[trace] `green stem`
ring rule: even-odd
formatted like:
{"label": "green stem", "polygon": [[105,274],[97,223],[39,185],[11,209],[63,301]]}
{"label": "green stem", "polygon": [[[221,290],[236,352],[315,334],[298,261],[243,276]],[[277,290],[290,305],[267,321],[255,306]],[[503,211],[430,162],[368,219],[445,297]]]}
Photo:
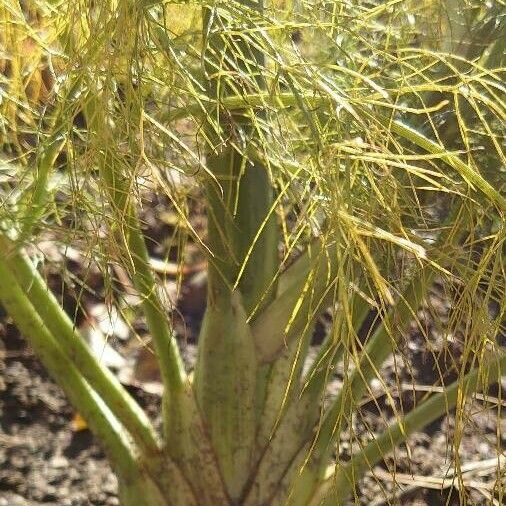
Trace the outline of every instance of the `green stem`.
{"label": "green stem", "polygon": [[309,438],[319,415],[318,405],[321,400],[314,380],[311,388],[301,393],[301,377],[316,319],[331,302],[334,296],[338,264],[338,256],[335,244],[326,245],[321,237],[308,246],[305,253],[280,276],[278,287],[278,296],[253,323],[253,330],[259,360],[266,361],[271,365],[266,388],[264,405],[257,436],[258,468],[248,494],[248,504],[260,503],[270,497],[300,448]]}
{"label": "green stem", "polygon": [[186,376],[174,332],[169,325],[167,314],[168,308],[164,308],[157,293],[157,284],[150,266],[148,253],[136,211],[129,198],[129,191],[121,174],[112,157],[105,156],[101,168],[101,176],[107,188],[111,204],[115,212],[116,220],[120,228],[119,236],[124,243],[124,250],[131,262],[131,270],[134,285],[142,299],[142,306],[160,365],[160,370],[166,395],[170,396],[183,388]]}
{"label": "green stem", "polygon": [[188,477],[182,473],[182,469],[171,459],[164,455],[158,455],[153,458],[149,457],[141,459],[141,468],[135,477],[124,479],[119,475],[119,494],[121,506],[138,505],[159,506],[163,505],[186,506],[196,506],[202,504],[201,497],[197,500]]}
{"label": "green stem", "polygon": [[114,214],[114,220],[110,224],[111,232],[116,234],[122,245],[121,251],[126,256],[128,270],[132,276],[133,283],[142,300],[142,306],[154,345],[166,396],[170,397],[181,391],[187,378],[174,333],[167,318],[167,310],[160,301],[157,290],[157,284],[149,263],[149,256],[136,209],[132,198],[131,185],[133,176],[122,173],[120,163],[107,148],[108,143],[113,144],[113,139],[106,137],[114,135],[114,131],[106,131],[100,126],[108,122],[106,114],[98,99],[100,95],[90,95],[84,110],[90,133],[101,132],[100,144],[105,147],[100,153],[99,167],[100,177],[105,189]]}
{"label": "green stem", "polygon": [[[398,445],[403,442],[413,433],[422,429],[442,416],[458,404],[463,402],[463,398],[477,392],[480,388],[480,378],[483,378],[483,388],[499,380],[506,367],[506,354],[504,351],[478,368],[474,369],[461,379],[454,382],[442,392],[434,395],[414,409],[399,422],[394,424],[368,444],[346,464],[337,468],[335,475],[321,484],[311,504],[326,506],[332,506],[344,504],[348,496],[359,479]],[[324,497],[323,502],[317,499]]]}
{"label": "green stem", "polygon": [[360,354],[360,359],[351,377],[347,388],[343,387],[330,409],[325,416],[324,420],[319,432],[319,441],[314,450],[317,455],[320,451],[327,456],[332,450],[333,442],[338,439],[342,430],[341,426],[344,422],[342,418],[346,419],[352,406],[364,395],[372,378],[378,374],[378,369],[393,351],[395,342],[391,336],[393,328],[397,329],[395,334],[401,334],[398,325],[406,326],[412,319],[414,312],[421,302],[433,280],[434,274],[425,274],[421,273],[409,286],[397,305],[395,311],[386,318],[369,339],[365,347]]}
{"label": "green stem", "polygon": [[[166,452],[181,470],[191,486],[199,505],[206,506],[227,505],[229,500],[220,471],[216,450],[212,445],[209,423],[203,416],[200,407],[197,403],[193,385],[188,381],[182,390],[169,400],[164,400],[168,405],[164,407],[165,415],[171,424],[166,427],[165,436]],[[211,378],[209,383],[215,383],[217,378]],[[218,405],[216,411],[222,407]]]}
{"label": "green stem", "polygon": [[[265,471],[262,462],[269,462],[276,457],[279,463],[275,472],[269,471],[265,481],[275,483],[277,474],[281,477],[286,461],[283,457],[291,458],[293,448],[300,449],[301,440],[306,441],[308,432],[301,430],[302,426],[309,426],[309,421],[318,410],[311,400],[301,398],[301,379],[302,371],[313,334],[315,321],[321,313],[330,303],[334,296],[337,268],[337,257],[335,245],[326,246],[321,238],[308,245],[305,253],[280,276],[278,296],[265,310],[254,323],[253,330],[259,360],[268,362],[271,366],[267,384],[263,411],[257,436],[257,446],[260,453],[258,477]],[[291,407],[293,403],[304,405],[305,409],[301,412]],[[294,416],[299,420],[295,424],[285,417]],[[273,457],[278,451],[280,456]],[[309,409],[309,404],[316,409]]]}
{"label": "green stem", "polygon": [[21,211],[23,215],[19,221],[21,225],[20,235],[20,241],[23,241],[31,236],[34,227],[41,219],[45,210],[48,198],[48,185],[54,166],[56,160],[65,143],[65,136],[60,132],[56,132],[49,141],[38,156],[34,173],[34,181],[30,186],[27,194],[23,195],[20,203]]}
{"label": "green stem", "polygon": [[[241,293],[244,307],[248,316],[258,311],[272,300],[276,292],[276,275],[279,265],[277,248],[279,240],[276,220],[274,191],[267,168],[260,162],[251,163],[246,153],[251,147],[262,143],[256,124],[256,118],[264,118],[265,112],[261,109],[251,116],[246,115],[239,109],[231,113],[225,108],[218,107],[215,114],[209,114],[206,119],[206,135],[210,142],[210,147],[206,156],[206,165],[211,175],[206,182],[206,193],[209,222],[208,226],[209,244],[212,256],[209,260],[209,304],[222,295],[228,297],[231,289],[238,289]],[[252,89],[261,89],[265,87],[262,74],[264,56],[243,38],[221,32],[221,27],[230,21],[226,18],[220,18],[220,10],[209,7],[203,10],[204,62],[204,71],[208,78],[208,96],[220,103],[238,93],[246,93]],[[263,8],[262,1],[242,0],[242,4],[260,12]],[[242,83],[242,74],[251,76]]]}
{"label": "green stem", "polygon": [[[154,431],[145,414],[109,371],[102,367],[72,327],[72,323],[63,312],[26,255],[13,250],[13,243],[0,235],[0,251],[11,253],[5,258],[0,258],[0,299],[47,369],[64,390],[70,401],[81,414],[97,437],[102,440],[120,481],[121,494],[132,498],[133,492],[146,488],[141,502],[148,504],[159,504],[160,491],[165,494],[167,501],[160,504],[196,504],[192,491],[177,465],[159,451]],[[130,435],[140,450],[139,456],[128,440]]]}
{"label": "green stem", "polygon": [[195,372],[194,389],[196,398],[209,432],[210,438],[218,460],[223,479],[228,492],[233,500],[238,500],[250,473],[255,436],[256,415],[255,411],[257,368],[253,341],[244,310],[241,303],[240,293],[235,291],[227,303],[221,298],[208,308],[204,317],[200,338],[198,362]]}
{"label": "green stem", "polygon": [[[307,444],[314,432],[315,426],[321,413],[319,407],[334,364],[340,361],[344,351],[343,343],[334,343],[333,336],[329,335],[323,344],[317,357],[302,383],[297,385],[300,389],[298,395],[286,403],[286,410],[279,415],[279,403],[274,407],[279,419],[276,427],[271,424],[269,443],[260,459],[253,484],[250,488],[245,504],[251,506],[267,502],[282,489],[281,482],[290,483],[294,475],[299,469],[305,457],[303,449],[307,450]],[[356,300],[353,306],[353,318],[354,328],[360,329],[369,311],[369,305],[356,295]],[[301,257],[301,264],[292,266],[296,269],[290,273],[289,279],[296,280],[305,270],[304,265],[308,268],[308,263]],[[282,390],[286,390],[286,381],[277,387]],[[280,281],[280,286],[284,286],[288,278]],[[287,291],[291,283],[287,283]]]}
{"label": "green stem", "polygon": [[128,478],[137,475],[138,465],[133,447],[128,441],[126,432],[100,398],[91,388],[84,378],[62,350],[19,285],[16,279],[4,262],[0,262],[0,299],[3,305],[14,320],[21,333],[28,339],[35,352],[49,372],[62,388],[72,404],[78,409],[90,428],[101,441],[114,468],[120,475]]}
{"label": "green stem", "polygon": [[8,239],[5,235],[0,234],[0,264],[9,269],[37,311],[40,317],[63,351],[82,374],[92,387],[101,397],[108,407],[130,433],[132,437],[146,455],[158,452],[157,436],[148,418],[144,412],[122,386],[115,376],[105,367],[100,364],[98,360],[75,328],[72,322],[63,310],[26,254],[16,249],[16,244]]}
{"label": "green stem", "polygon": [[182,389],[183,385],[186,381],[186,375],[174,332],[170,326],[167,313],[169,309],[163,306],[157,294],[157,285],[149,263],[149,257],[144,238],[136,214],[132,209],[130,222],[133,226],[128,233],[128,250],[133,260],[134,268],[133,283],[143,299],[142,303],[148,326],[156,348],[156,354],[161,363],[161,373],[164,380],[164,385],[169,394],[173,391]]}
{"label": "green stem", "polygon": [[[118,494],[121,506],[136,506],[140,505],[153,506],[168,506],[171,504],[163,496],[163,495],[153,482],[146,476],[141,475],[135,479],[124,480],[120,478],[118,481]],[[178,505],[188,504],[193,506],[197,503],[187,502],[189,503],[174,503]]]}
{"label": "green stem", "polygon": [[[271,302],[276,292],[276,283],[272,283],[278,270],[278,232],[276,220],[274,192],[268,171],[261,163],[250,163],[245,152],[249,146],[262,143],[253,117],[247,117],[240,110],[230,114],[217,108],[216,114],[206,117],[205,132],[210,145],[205,157],[209,175],[205,183],[207,205],[209,258],[207,307],[199,339],[199,350],[194,385],[195,396],[217,457],[224,482],[232,501],[239,500],[253,464],[253,452],[258,414],[261,410],[267,370],[257,368],[256,352],[248,318]],[[263,55],[247,43],[247,35],[233,35],[222,29],[230,21],[219,7],[208,6],[203,9],[203,69],[208,81],[208,95],[219,100],[234,93],[263,88]],[[243,4],[259,11],[263,9],[262,2],[245,0]],[[265,114],[261,110],[256,117]]]}

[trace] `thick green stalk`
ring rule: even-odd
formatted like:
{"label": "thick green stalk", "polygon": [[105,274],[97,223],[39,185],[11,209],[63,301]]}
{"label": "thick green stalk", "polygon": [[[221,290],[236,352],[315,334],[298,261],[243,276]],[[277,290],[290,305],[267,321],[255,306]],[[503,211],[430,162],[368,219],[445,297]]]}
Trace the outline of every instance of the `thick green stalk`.
{"label": "thick green stalk", "polygon": [[208,204],[208,244],[213,256],[209,260],[209,304],[222,297],[229,297],[234,288],[240,291],[247,315],[270,302],[276,289],[276,284],[272,283],[278,269],[277,236],[276,220],[272,211],[273,203],[273,189],[266,169],[258,165],[244,166],[246,159],[232,147],[226,147],[220,155],[207,154],[207,167],[216,179],[206,181],[206,196]]}
{"label": "thick green stalk", "polygon": [[101,365],[60,305],[39,274],[26,254],[18,250],[16,244],[0,233],[0,264],[9,269],[35,308],[45,325],[57,341],[62,350],[81,373],[93,389],[98,393],[109,408],[130,433],[132,437],[146,455],[158,452],[157,436],[146,414],[122,386],[114,374],[105,367]]}
{"label": "thick green stalk", "polygon": [[[167,404],[164,408],[165,416],[170,423],[166,426],[165,435],[166,452],[179,467],[190,484],[198,501],[199,506],[206,506],[225,505],[229,503],[229,498],[221,475],[216,451],[212,444],[209,426],[197,404],[193,387],[190,381],[187,381],[182,390],[177,392],[169,399],[163,399]],[[211,378],[210,382],[215,382],[216,378]]]}
{"label": "thick green stalk", "polygon": [[[134,479],[124,480],[120,477],[118,481],[118,493],[121,506],[137,506],[141,505],[152,506],[169,506],[170,504],[163,496],[163,494],[148,477],[140,475],[138,478]],[[174,503],[182,506],[184,503]]]}
{"label": "thick green stalk", "polygon": [[[260,140],[252,118],[240,110],[230,113],[226,108],[220,109],[207,117],[206,135],[212,144],[206,156],[206,165],[212,175],[206,182],[206,194],[209,219],[208,227],[209,247],[212,252],[209,270],[210,302],[221,295],[228,297],[232,288],[241,291],[244,307],[248,315],[266,305],[273,297],[276,291],[276,283],[272,283],[279,267],[278,254],[278,234],[274,204],[274,191],[267,168],[259,163],[252,163],[244,153],[252,145],[256,145]],[[242,72],[252,77],[238,90],[245,94],[251,87],[262,89],[264,85],[261,73],[264,62],[263,55],[248,45],[247,40],[220,33],[221,23],[228,24],[227,18],[221,19],[218,6],[215,11],[204,9],[203,29],[206,45],[205,72],[209,79],[209,96],[219,102],[238,93],[237,82],[242,83]],[[262,3],[244,0],[244,4],[259,10],[263,8]],[[236,80],[220,76],[220,71],[226,71],[236,76]],[[256,116],[264,115],[261,110]]]}
{"label": "thick green stalk", "polygon": [[[273,459],[273,453],[279,451],[278,472],[269,471],[265,481],[269,483],[283,468],[285,461],[282,456],[292,457],[289,448],[295,444],[299,449],[300,438],[308,432],[301,430],[301,425],[308,425],[308,419],[313,419],[313,413],[317,413],[317,409],[307,414],[308,404],[313,405],[310,400],[299,399],[301,387],[301,376],[317,317],[328,305],[333,297],[337,262],[334,244],[326,250],[319,239],[280,277],[279,295],[258,318],[253,327],[259,360],[269,359],[272,363],[266,386],[266,393],[263,412],[259,424],[257,439],[257,445],[261,458]],[[306,406],[306,412],[296,414],[301,420],[294,424],[290,420],[285,428],[285,416],[294,416],[294,409],[290,408],[291,403],[300,403]],[[284,441],[281,446],[274,442],[278,428]],[[287,436],[291,428],[295,428],[296,432],[291,440]]]}
{"label": "thick green stalk", "polygon": [[253,341],[239,293],[235,292],[225,304],[222,297],[207,309],[202,326],[201,337],[204,337],[199,344],[199,354],[195,376],[195,392],[198,404],[203,414],[227,490],[233,500],[238,499],[249,476],[252,464],[256,422],[255,405],[257,367]]}
{"label": "thick green stalk", "polygon": [[[293,395],[293,399],[287,399],[285,411],[280,415],[278,403],[274,414],[279,418],[277,426],[271,425],[272,431],[268,445],[259,462],[253,483],[246,498],[245,505],[254,506],[268,502],[274,497],[280,495],[286,497],[289,493],[290,482],[294,475],[300,468],[306,457],[308,446],[321,413],[320,407],[328,380],[335,364],[341,359],[344,349],[342,344],[334,342],[333,336],[329,335],[323,345],[316,359],[302,383],[297,380],[297,395]],[[353,308],[353,320],[354,328],[360,329],[369,311],[369,306],[358,296]],[[286,381],[277,388],[286,389]]]}
{"label": "thick green stalk", "polygon": [[335,475],[324,482],[320,485],[311,504],[325,506],[333,506],[345,504],[347,498],[358,481],[364,474],[413,433],[422,429],[452,409],[466,397],[476,392],[482,387],[484,388],[498,381],[504,373],[506,368],[506,354],[503,350],[498,356],[494,357],[450,385],[442,392],[434,395],[414,409],[399,422],[392,425],[384,432],[370,442],[345,465],[337,467]]}
{"label": "thick green stalk", "polygon": [[245,493],[244,506],[253,506],[268,503],[268,499],[279,489],[279,484],[287,469],[291,465],[293,457],[309,438],[319,415],[318,405],[320,398],[315,401],[308,395],[300,396],[300,370],[304,362],[306,349],[314,327],[310,324],[307,330],[299,342],[292,340],[288,349],[276,362],[271,368],[271,373],[268,378],[264,411],[261,418],[257,438],[256,470],[252,482]]}
{"label": "thick green stalk", "polygon": [[35,352],[49,372],[62,388],[72,404],[77,408],[93,432],[101,441],[114,468],[120,475],[129,478],[137,474],[138,464],[134,450],[123,427],[119,424],[102,400],[93,390],[62,350],[19,285],[16,279],[4,262],[0,262],[0,299],[3,305],[14,320],[21,333],[28,339]]}
{"label": "thick green stalk", "polygon": [[298,339],[293,339],[278,359],[272,364],[266,387],[266,393],[262,415],[260,419],[256,443],[261,454],[265,450],[290,404],[299,401],[298,396],[300,392],[300,379],[314,330],[314,325],[309,323]]}
{"label": "thick green stalk", "polygon": [[295,467],[299,470],[300,466],[293,466],[295,460],[300,454],[299,450],[309,438],[320,414],[318,407],[319,402],[313,403],[310,396],[306,395],[291,402],[283,413],[283,416],[260,460],[253,479],[248,488],[242,503],[245,506],[256,506],[266,504],[271,504],[272,498],[278,493],[284,497],[288,496],[290,483],[282,485],[282,480],[288,469]]}
{"label": "thick green stalk", "polygon": [[318,406],[321,399],[317,387],[302,393],[301,377],[316,319],[329,304],[335,295],[338,261],[336,244],[326,245],[323,238],[319,238],[307,247],[306,252],[293,263],[280,277],[278,287],[278,296],[258,317],[253,326],[259,360],[269,360],[272,364],[267,383],[265,403],[257,436],[258,467],[247,497],[248,505],[264,501],[272,495],[293,458],[308,439],[319,414]]}
{"label": "thick green stalk", "polygon": [[[83,416],[94,433],[102,440],[120,481],[120,493],[126,505],[136,497],[138,504],[196,504],[193,493],[175,463],[160,453],[153,428],[142,410],[121,386],[113,375],[99,364],[58,304],[26,256],[12,249],[13,243],[0,235],[0,248],[3,253],[9,253],[7,261],[5,257],[0,258],[0,299],[47,369],[64,390],[70,401]],[[128,440],[129,435],[138,446],[139,454]],[[135,495],[133,491],[139,491],[146,486],[144,496]],[[167,501],[160,503],[159,498],[163,495]]]}
{"label": "thick green stalk", "polygon": [[[253,462],[253,452],[258,412],[261,407],[267,370],[257,368],[256,350],[248,319],[254,311],[258,311],[272,300],[276,290],[275,278],[279,266],[278,255],[278,233],[274,208],[273,188],[266,168],[259,163],[251,164],[244,153],[248,146],[259,141],[253,119],[240,111],[230,114],[224,110],[207,119],[206,135],[211,144],[206,157],[206,165],[211,175],[206,182],[208,225],[208,246],[213,255],[209,258],[207,307],[199,339],[199,351],[195,375],[194,388],[197,402],[208,430],[226,488],[232,500],[238,500],[249,477]],[[245,39],[222,31],[222,25],[230,23],[218,6],[204,9],[203,22],[205,75],[209,78],[208,94],[217,99],[236,93],[238,86],[243,93],[250,87],[263,88],[261,71],[264,56],[249,45]],[[261,11],[263,3],[244,1],[246,5]]]}

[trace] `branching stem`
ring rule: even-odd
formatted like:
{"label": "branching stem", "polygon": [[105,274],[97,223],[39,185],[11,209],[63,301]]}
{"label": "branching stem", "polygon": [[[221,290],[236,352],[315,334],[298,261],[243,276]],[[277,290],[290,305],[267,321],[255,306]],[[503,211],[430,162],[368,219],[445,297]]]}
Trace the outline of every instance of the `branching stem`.
{"label": "branching stem", "polygon": [[146,414],[122,386],[115,376],[106,367],[101,365],[45,283],[26,254],[16,249],[16,244],[0,233],[0,265],[10,270],[12,275],[20,286],[61,349],[89,383],[92,388],[99,394],[107,406],[122,423],[142,450],[146,455],[155,454],[158,450],[157,436]]}
{"label": "branching stem", "polygon": [[92,389],[79,370],[68,358],[56,341],[33,306],[4,261],[0,261],[0,300],[15,321],[22,334],[29,340],[35,352],[50,373],[63,389],[72,404],[77,407],[91,429],[102,442],[108,456],[116,471],[126,477],[135,475],[138,468],[136,453],[129,440],[127,433],[101,399]]}

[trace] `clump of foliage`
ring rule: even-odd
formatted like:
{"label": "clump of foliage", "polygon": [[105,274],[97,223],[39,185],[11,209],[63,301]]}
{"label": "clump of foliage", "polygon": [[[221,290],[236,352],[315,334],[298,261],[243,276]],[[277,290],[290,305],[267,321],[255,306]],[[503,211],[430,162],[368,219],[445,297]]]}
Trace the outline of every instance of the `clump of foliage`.
{"label": "clump of foliage", "polygon": [[[505,308],[504,227],[504,74],[505,15],[502,1],[427,0],[273,1],[198,1],[188,5],[142,0],[115,0],[70,2],[1,0],[0,123],[1,132],[0,301],[101,442],[119,479],[122,505],[344,504],[365,472],[412,434],[454,408],[463,422],[467,397],[495,382],[506,365],[506,355],[498,340]],[[55,242],[80,244],[108,275],[115,262],[128,272],[139,296],[164,384],[162,433],[157,432],[144,412],[90,350],[43,280],[33,246],[47,233]],[[374,379],[382,382],[381,367],[398,346],[435,280],[447,287],[452,309],[445,333],[464,328],[461,355],[450,372],[459,379],[448,382],[449,371],[441,371],[442,390],[423,399],[409,412],[399,409],[381,434],[375,434],[346,461],[335,460],[336,449]],[[178,241],[195,240],[208,257],[208,297],[194,372],[190,375],[183,365],[168,308],[163,305],[156,276],[151,269],[140,215],[147,188],[167,195],[179,217]],[[332,325],[312,362],[307,359],[316,320],[331,307]],[[207,234],[200,237],[187,216],[193,199],[206,201]],[[342,388],[329,398],[328,386],[338,366],[344,373]]]}

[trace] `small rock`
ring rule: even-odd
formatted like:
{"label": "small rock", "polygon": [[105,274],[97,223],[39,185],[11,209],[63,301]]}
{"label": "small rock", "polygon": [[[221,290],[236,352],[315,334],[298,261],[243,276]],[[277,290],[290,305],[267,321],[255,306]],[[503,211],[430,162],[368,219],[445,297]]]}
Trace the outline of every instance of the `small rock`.
{"label": "small rock", "polygon": [[21,496],[17,494],[11,493],[3,493],[0,497],[0,506],[28,506],[28,502]]}
{"label": "small rock", "polygon": [[68,459],[63,456],[59,455],[57,455],[52,458],[49,463],[51,467],[55,469],[59,469],[66,468],[69,464]]}
{"label": "small rock", "polygon": [[118,311],[114,306],[108,307],[104,304],[96,304],[90,308],[90,314],[94,317],[101,332],[107,337],[113,336],[126,341],[130,335],[130,329]]}
{"label": "small rock", "polygon": [[110,495],[114,495],[117,493],[118,485],[117,479],[115,475],[111,473],[109,473],[105,481],[102,486],[102,491]]}
{"label": "small rock", "polygon": [[25,498],[17,494],[7,492],[0,495],[0,506],[28,506],[28,503]]}
{"label": "small rock", "polygon": [[94,327],[90,325],[86,325],[81,328],[81,332],[83,336],[88,343],[94,354],[95,354],[102,364],[113,369],[119,370],[126,365],[126,360],[115,350],[108,344],[106,338],[99,328]]}

